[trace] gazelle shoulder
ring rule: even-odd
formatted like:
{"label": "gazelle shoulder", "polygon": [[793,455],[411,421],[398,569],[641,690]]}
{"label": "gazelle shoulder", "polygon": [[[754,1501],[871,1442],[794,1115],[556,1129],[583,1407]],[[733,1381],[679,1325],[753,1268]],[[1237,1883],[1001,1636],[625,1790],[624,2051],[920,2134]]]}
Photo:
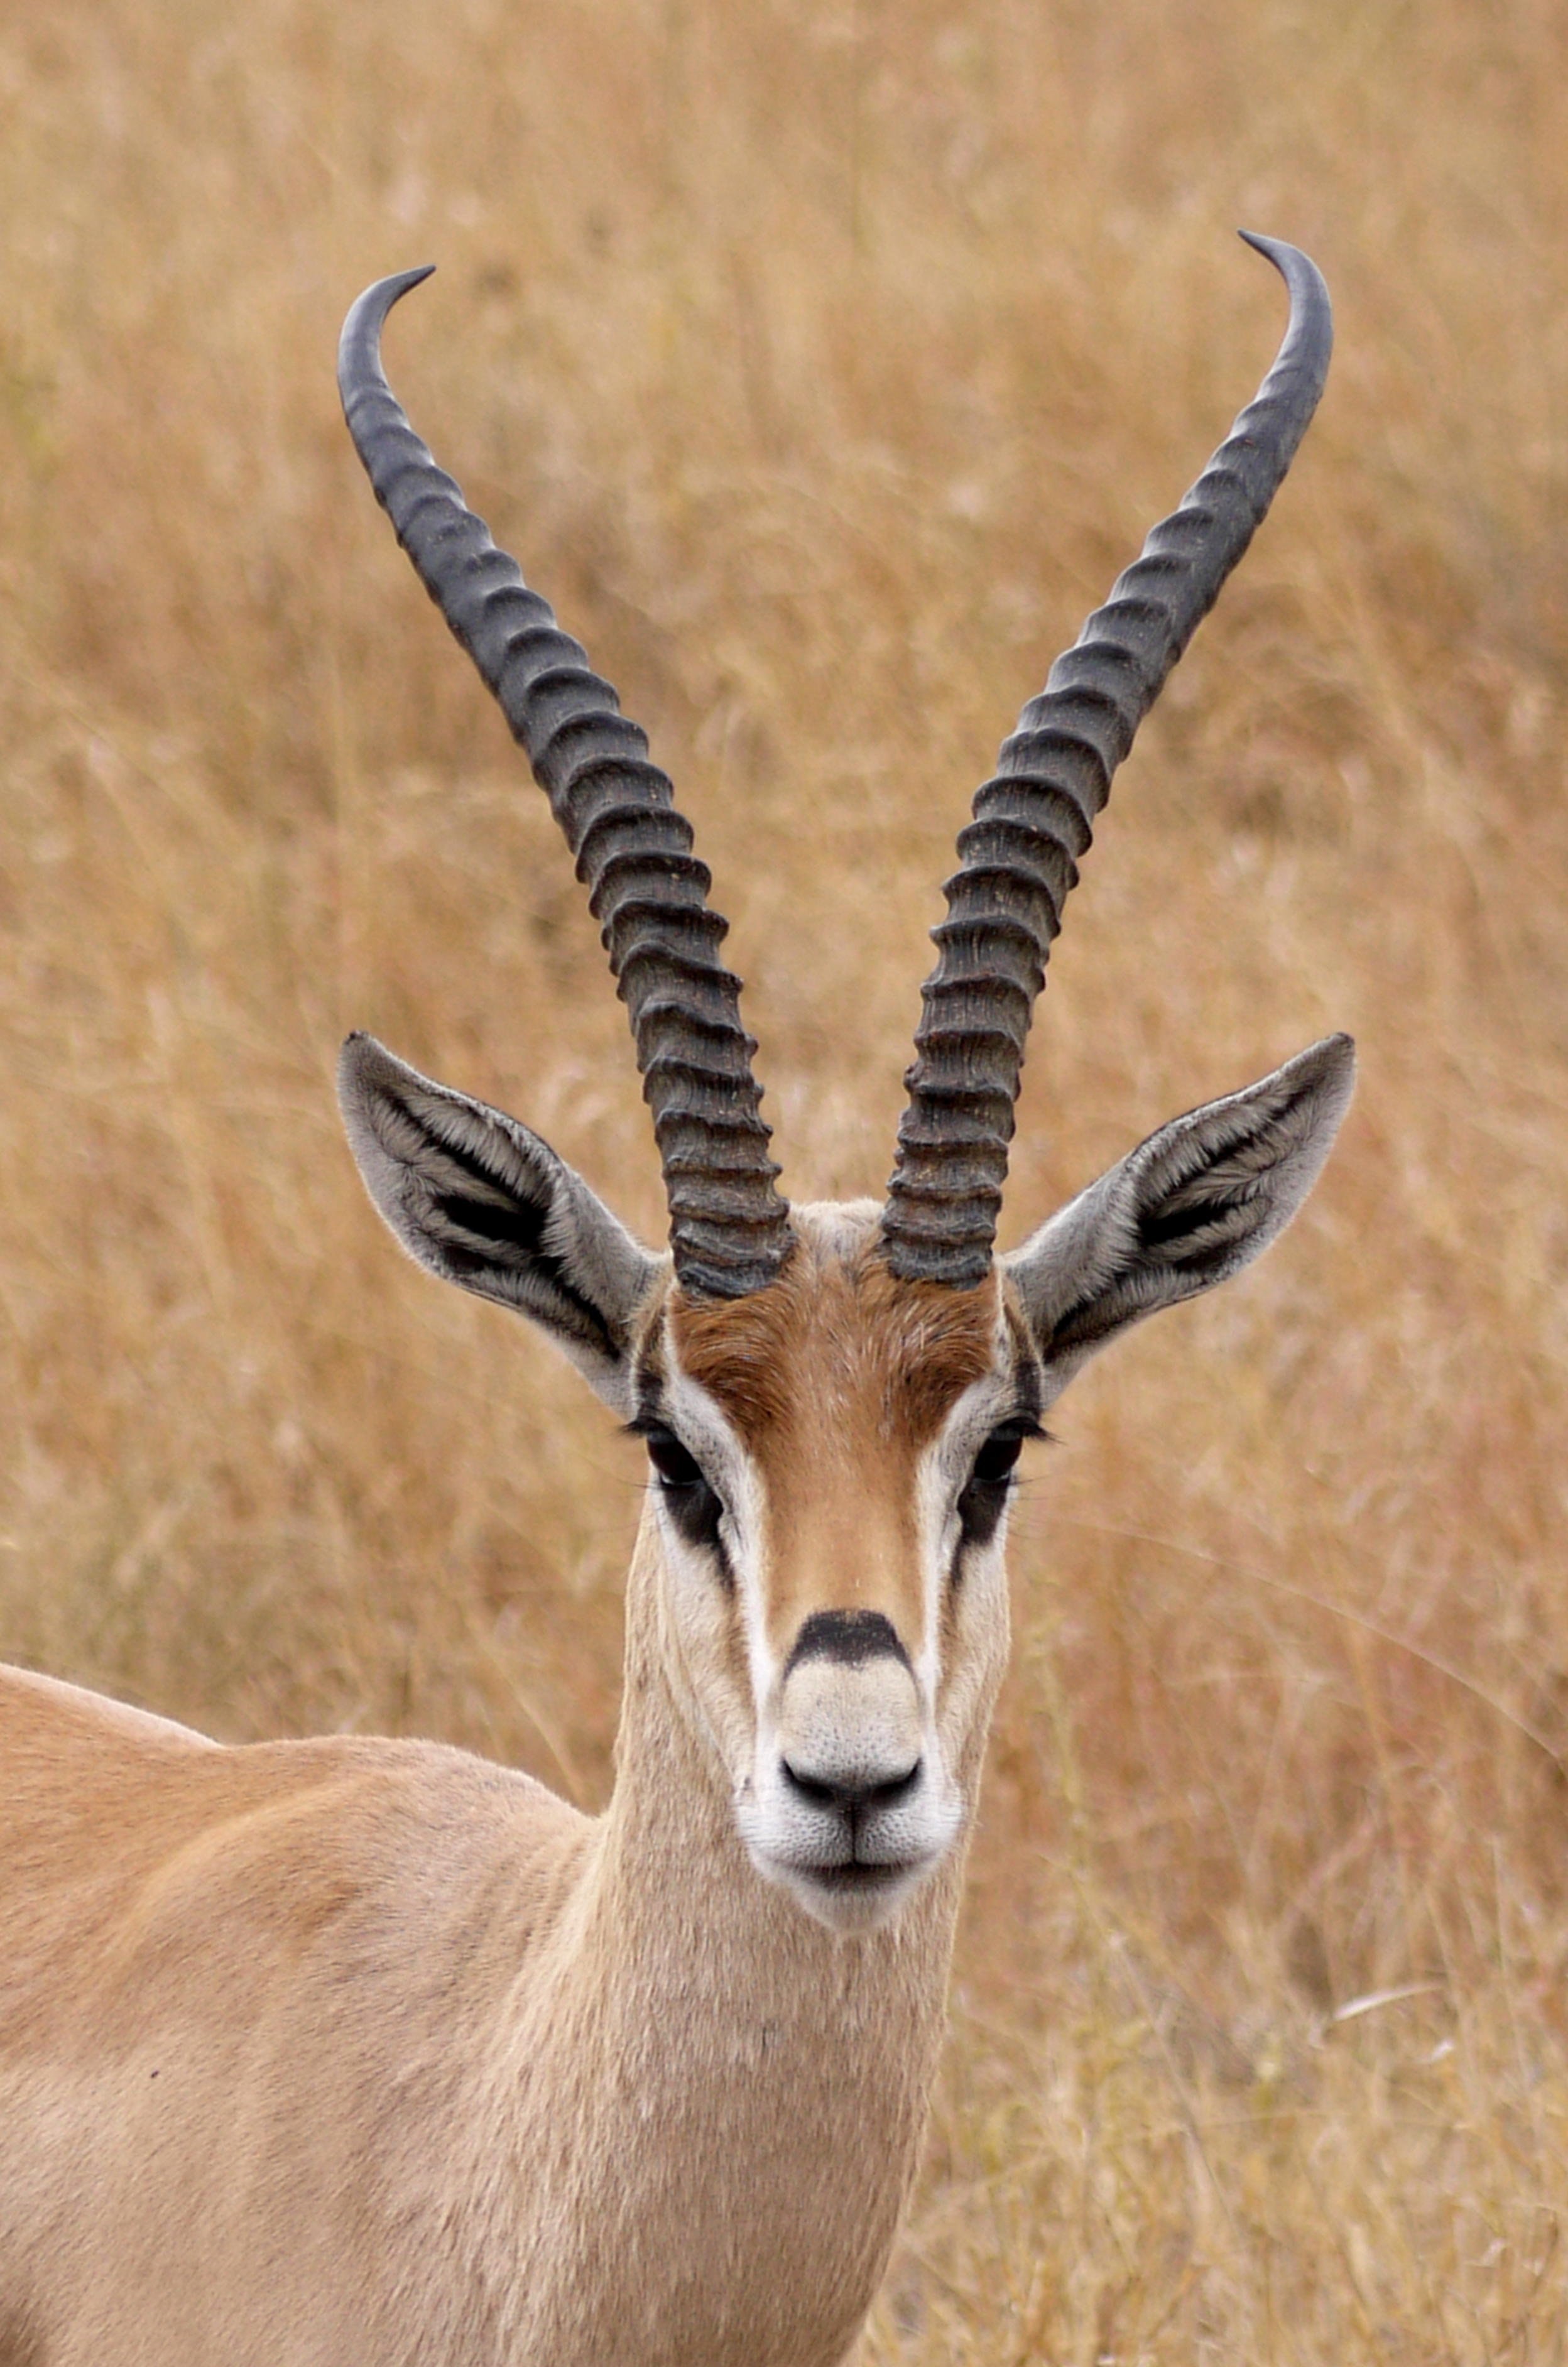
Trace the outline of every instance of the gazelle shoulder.
{"label": "gazelle shoulder", "polygon": [[[528,1776],[442,1744],[347,1736],[228,1747],[78,1688],[8,1670],[0,1680],[0,1920],[28,1930],[31,1943],[0,1987],[0,2022],[51,2019],[55,1979],[87,1959],[134,2021],[137,2000],[203,2018],[235,2016],[280,1960],[312,1955],[374,1986],[403,1982],[416,1955],[431,1969],[464,1952],[462,1928],[480,1902],[506,1935],[498,1981],[552,1920],[593,1830],[591,1820]],[[118,1846],[107,1858],[100,1840],[112,1819]],[[206,1965],[199,1985],[181,1968]]]}

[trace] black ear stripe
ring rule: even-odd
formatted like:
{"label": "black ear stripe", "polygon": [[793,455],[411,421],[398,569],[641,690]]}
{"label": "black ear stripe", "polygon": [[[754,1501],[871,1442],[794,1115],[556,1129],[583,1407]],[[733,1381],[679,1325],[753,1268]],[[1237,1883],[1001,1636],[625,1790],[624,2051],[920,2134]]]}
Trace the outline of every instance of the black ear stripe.
{"label": "black ear stripe", "polygon": [[1188,1113],[1162,1127],[1055,1217],[1007,1261],[1043,1359],[1063,1382],[1087,1355],[1146,1314],[1195,1296],[1245,1266],[1286,1228],[1315,1182],[1349,1100],[1354,1082],[1354,1049],[1347,1036],[1326,1038],[1251,1087]]}
{"label": "black ear stripe", "polygon": [[369,1036],[356,1034],[345,1044],[339,1064],[339,1095],[351,1146],[374,1204],[405,1251],[432,1274],[527,1315],[549,1331],[618,1408],[627,1385],[622,1369],[636,1314],[659,1268],[574,1172],[537,1136],[506,1114],[419,1074]]}

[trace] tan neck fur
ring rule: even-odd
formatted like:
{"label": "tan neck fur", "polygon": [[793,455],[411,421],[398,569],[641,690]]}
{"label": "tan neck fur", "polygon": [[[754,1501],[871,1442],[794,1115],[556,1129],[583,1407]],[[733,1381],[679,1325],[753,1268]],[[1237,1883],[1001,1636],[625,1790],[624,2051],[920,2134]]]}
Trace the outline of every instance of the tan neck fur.
{"label": "tan neck fur", "polygon": [[[719,1761],[687,1722],[691,1703],[676,1698],[657,1624],[656,1536],[650,1518],[641,1535],[629,1589],[626,1682],[614,1798],[597,1831],[579,1884],[509,2036],[517,2056],[507,2116],[528,2180],[557,2177],[560,2205],[588,2233],[541,2358],[746,2366],[833,2367],[852,2340],[881,2276],[916,2161],[937,2050],[961,1871],[956,1852],[894,1929],[858,1939],[836,1938],[756,1874],[737,1836]],[[532,2093],[549,2094],[548,2128],[532,2124]],[[576,2126],[564,2148],[562,2099],[570,2096]],[[538,2269],[559,2276],[559,2255]]]}

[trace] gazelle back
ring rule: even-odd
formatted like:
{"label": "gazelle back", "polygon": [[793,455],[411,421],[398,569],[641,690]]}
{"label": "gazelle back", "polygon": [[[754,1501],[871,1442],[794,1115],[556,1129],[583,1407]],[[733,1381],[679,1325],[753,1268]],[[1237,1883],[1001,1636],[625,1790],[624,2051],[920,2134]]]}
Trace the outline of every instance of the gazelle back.
{"label": "gazelle back", "polygon": [[1255,239],[1288,282],[1290,326],[1256,402],[1026,709],[961,836],[885,1201],[789,1206],[781,1196],[708,874],[643,737],[416,438],[381,374],[384,316],[423,272],[381,282],[349,313],[339,369],[348,426],[400,541],[502,707],[563,828],[627,1007],[668,1193],[669,1251],[650,1252],[527,1127],[351,1036],[338,1078],[348,1135],[372,1199],[406,1250],[435,1273],[531,1317],[648,1448],[653,1478],[628,1580],[625,1687],[611,1806],[588,1820],[525,1777],[434,1745],[339,1738],[233,1749],[39,1676],[0,1671],[0,2367],[834,2367],[851,2346],[883,2269],[919,2152],[986,1729],[1008,1642],[1004,1551],[1013,1468],[1056,1394],[1121,1330],[1235,1273],[1284,1228],[1316,1178],[1351,1091],[1352,1048],[1334,1036],[1256,1084],[1167,1124],[1006,1256],[993,1248],[1027,1034],[1066,894],[1132,732],[1267,511],[1322,391],[1332,333],[1322,279],[1295,249]]}

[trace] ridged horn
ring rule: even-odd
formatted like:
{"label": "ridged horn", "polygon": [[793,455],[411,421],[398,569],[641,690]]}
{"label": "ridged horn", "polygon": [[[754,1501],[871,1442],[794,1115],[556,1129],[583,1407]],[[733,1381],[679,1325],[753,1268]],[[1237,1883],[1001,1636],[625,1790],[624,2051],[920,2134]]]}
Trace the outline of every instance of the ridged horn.
{"label": "ridged horn", "polygon": [[740,982],[716,957],[728,923],[707,904],[711,875],[692,852],[693,831],[675,806],[670,779],[650,761],[645,733],[620,712],[615,689],[591,671],[583,646],[565,633],[415,432],[386,381],[380,357],[381,332],[392,305],[429,275],[429,266],[387,277],[368,289],[348,311],[339,345],[338,378],[346,421],[374,490],[425,586],[501,708],[565,835],[625,1002],[663,1165],[676,1271],[684,1287],[699,1297],[743,1297],[776,1279],[791,1245],[788,1206],[778,1192],[751,1060],[756,1047],[739,1021]]}
{"label": "ridged horn", "polygon": [[1117,767],[1127,755],[1139,724],[1262,521],[1306,430],[1324,388],[1333,341],[1328,291],[1314,264],[1290,244],[1242,232],[1283,275],[1291,305],[1285,338],[1261,388],[1174,514],[1160,524],[1022,714],[958,842],[961,867],[945,885],[949,913],[932,933],[940,958],[923,988],[923,1014],[881,1231],[887,1262],[900,1277],[973,1286],[988,1273],[1028,1027],[1062,912]]}

